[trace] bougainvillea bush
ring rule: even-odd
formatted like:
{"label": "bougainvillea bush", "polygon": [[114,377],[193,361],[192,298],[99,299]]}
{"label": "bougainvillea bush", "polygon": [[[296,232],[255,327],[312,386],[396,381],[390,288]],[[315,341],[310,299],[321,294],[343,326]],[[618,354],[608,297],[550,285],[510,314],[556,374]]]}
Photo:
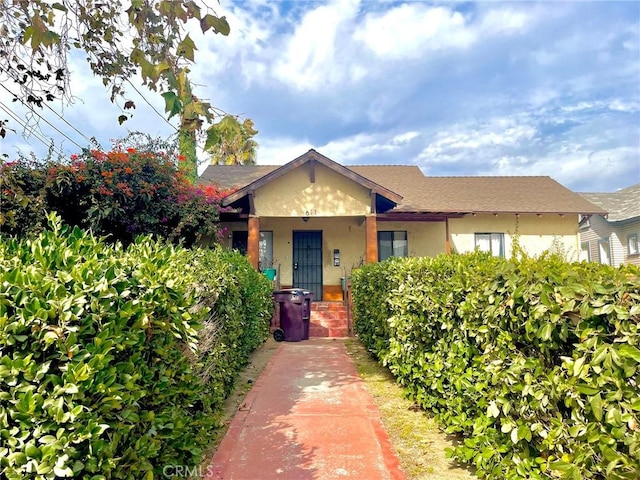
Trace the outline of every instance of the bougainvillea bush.
{"label": "bougainvillea bush", "polygon": [[271,310],[270,281],[251,268],[244,256],[219,249],[188,249],[141,237],[124,249],[119,243],[109,244],[80,229],[65,228],[51,215],[52,228],[29,238],[0,237],[0,477],[13,480],[70,477],[92,479],[126,479],[161,478],[165,465],[198,466],[220,414],[223,400],[241,367],[247,363],[249,353],[267,338]]}
{"label": "bougainvillea bush", "polygon": [[140,152],[131,148],[106,153],[96,150],[86,150],[80,155],[72,155],[68,163],[50,161],[40,162],[23,158],[17,161],[0,164],[0,227],[5,234],[20,235],[42,231],[46,225],[47,211],[54,211],[61,216],[65,224],[91,229],[97,236],[107,235],[109,240],[130,244],[138,234],[151,234],[190,245],[203,238],[216,238],[222,197],[226,193],[212,186],[192,185],[184,176],[177,165],[184,160],[180,155],[174,159],[162,153]]}
{"label": "bougainvillea bush", "polygon": [[493,479],[640,479],[640,270],[635,266],[613,267],[586,262],[569,264],[557,256],[508,260],[479,253],[428,258],[399,259],[365,266],[352,274],[355,328],[364,345],[388,367],[418,405],[431,412],[448,432],[461,432],[466,438],[451,452],[455,459],[473,463],[479,475]]}

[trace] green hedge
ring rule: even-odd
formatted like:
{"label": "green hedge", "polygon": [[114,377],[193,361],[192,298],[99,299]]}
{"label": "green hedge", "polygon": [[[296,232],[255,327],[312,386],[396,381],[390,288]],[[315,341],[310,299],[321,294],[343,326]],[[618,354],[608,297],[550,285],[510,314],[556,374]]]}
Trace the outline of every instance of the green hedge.
{"label": "green hedge", "polygon": [[161,475],[164,465],[180,465],[196,468],[214,427],[224,399],[250,352],[266,339],[271,311],[270,282],[251,268],[243,256],[218,250],[189,250],[142,238],[124,250],[120,245],[109,245],[81,230],[64,228],[54,221],[51,229],[30,240],[0,239],[0,477],[10,479],[76,477],[91,479],[143,479]]}
{"label": "green hedge", "polygon": [[475,464],[479,475],[497,479],[580,478],[640,479],[640,348],[640,270],[631,266],[616,268],[589,263],[569,264],[552,255],[536,259],[505,260],[479,253],[414,259],[398,259],[366,266],[352,274],[355,330],[368,349],[388,366],[411,398],[434,415],[447,431],[464,433],[464,442],[450,452],[455,459]]}

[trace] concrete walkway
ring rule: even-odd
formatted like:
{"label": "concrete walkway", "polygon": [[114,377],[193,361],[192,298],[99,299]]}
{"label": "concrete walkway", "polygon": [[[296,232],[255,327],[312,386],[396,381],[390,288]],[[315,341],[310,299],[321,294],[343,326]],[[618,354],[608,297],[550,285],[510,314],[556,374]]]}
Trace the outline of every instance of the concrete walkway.
{"label": "concrete walkway", "polygon": [[400,480],[405,479],[380,419],[378,412],[356,371],[354,364],[347,354],[342,340],[313,338],[299,343],[282,343],[262,373],[235,416],[207,471],[206,480],[220,479],[231,480],[259,480],[280,479],[303,480],[354,479],[363,480]]}

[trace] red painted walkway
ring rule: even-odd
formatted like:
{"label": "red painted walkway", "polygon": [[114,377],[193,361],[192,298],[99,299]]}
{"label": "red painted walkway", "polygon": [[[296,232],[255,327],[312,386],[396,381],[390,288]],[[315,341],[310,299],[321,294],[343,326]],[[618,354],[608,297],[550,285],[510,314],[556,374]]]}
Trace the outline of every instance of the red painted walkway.
{"label": "red painted walkway", "polygon": [[401,480],[405,478],[380,420],[378,411],[366,390],[341,340],[313,338],[299,343],[282,343],[247,396],[241,408],[235,416],[207,471],[206,480],[220,479],[231,480],[260,480],[279,479],[302,480],[354,479],[363,480]]}

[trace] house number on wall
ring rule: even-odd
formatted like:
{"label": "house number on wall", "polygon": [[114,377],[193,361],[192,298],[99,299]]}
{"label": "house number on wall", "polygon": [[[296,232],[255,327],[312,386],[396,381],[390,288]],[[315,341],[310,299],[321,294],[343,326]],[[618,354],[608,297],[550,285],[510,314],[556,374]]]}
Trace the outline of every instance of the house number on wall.
{"label": "house number on wall", "polygon": [[305,211],[305,216],[311,216],[316,215],[316,209],[310,209]]}

